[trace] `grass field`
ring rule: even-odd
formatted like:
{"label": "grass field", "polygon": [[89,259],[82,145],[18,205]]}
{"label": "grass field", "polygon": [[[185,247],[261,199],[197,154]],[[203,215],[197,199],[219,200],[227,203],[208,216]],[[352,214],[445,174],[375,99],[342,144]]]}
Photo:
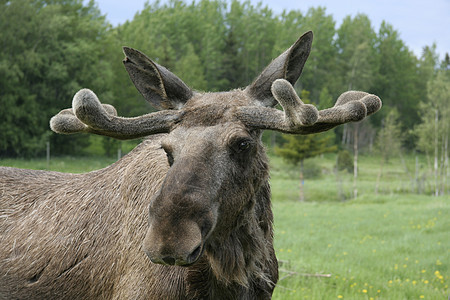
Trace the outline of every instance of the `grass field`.
{"label": "grass field", "polygon": [[[450,196],[432,197],[432,180],[415,181],[416,177],[426,178],[425,158],[421,157],[417,164],[420,169],[416,171],[416,157],[393,160],[384,166],[379,185],[379,193],[375,194],[376,179],[380,168],[379,158],[368,156],[360,157],[358,184],[358,199],[352,199],[353,185],[353,175],[345,172],[334,173],[335,156],[331,155],[312,160],[323,170],[320,178],[305,180],[304,189],[307,202],[299,203],[299,173],[297,168],[285,164],[280,158],[271,157],[271,181],[275,222],[275,247],[280,264],[280,279],[274,294],[274,299],[443,299],[449,298],[450,269]],[[418,183],[428,194],[419,195],[410,192],[418,190]]]}
{"label": "grass field", "polygon": [[[271,180],[275,221],[275,246],[280,265],[280,279],[274,294],[274,299],[445,299],[449,296],[450,268],[450,198],[446,196],[431,197],[432,181],[423,179],[420,183],[427,194],[418,195],[410,192],[417,190],[417,175],[425,179],[426,160],[422,157],[419,161],[419,172],[414,157],[407,157],[403,160],[394,160],[384,166],[378,194],[374,192],[380,164],[377,157],[361,156],[357,185],[359,198],[352,200],[353,176],[345,172],[334,173],[335,156],[330,155],[320,158],[315,158],[312,162],[320,166],[322,177],[305,180],[305,195],[307,202],[298,202],[299,185],[297,168],[288,165],[276,157],[271,157]],[[95,158],[78,159],[67,157],[51,160],[49,169],[67,172],[84,172],[100,168],[112,163],[115,159]],[[46,160],[0,160],[0,165],[39,169],[47,169]]]}
{"label": "grass field", "polygon": [[20,168],[42,170],[48,170],[72,173],[80,173],[87,172],[99,169],[109,165],[116,161],[114,158],[109,158],[100,156],[98,157],[74,157],[69,156],[65,157],[57,157],[51,159],[48,165],[46,159],[0,159],[0,166],[4,166]]}
{"label": "grass field", "polygon": [[[355,200],[344,203],[306,203],[274,201],[275,227],[275,246],[278,259],[282,261],[280,269],[280,280],[273,299],[447,299],[449,280],[450,244],[449,234],[450,224],[450,204],[448,200],[414,196],[386,196],[383,204],[375,197],[373,202],[367,197],[363,201]],[[330,277],[315,277],[316,273]]]}

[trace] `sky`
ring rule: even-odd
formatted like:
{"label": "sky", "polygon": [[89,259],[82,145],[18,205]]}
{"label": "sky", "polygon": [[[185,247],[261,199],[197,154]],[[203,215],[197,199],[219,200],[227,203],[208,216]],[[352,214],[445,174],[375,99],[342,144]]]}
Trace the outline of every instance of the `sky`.
{"label": "sky", "polygon": [[[440,59],[444,58],[445,53],[450,53],[450,0],[250,0],[255,5],[260,2],[265,6],[271,8],[273,12],[278,14],[285,10],[299,10],[305,14],[309,7],[326,6],[326,13],[332,15],[337,29],[347,15],[354,16],[359,13],[366,14],[371,21],[373,28],[377,32],[383,20],[392,25],[394,29],[398,31],[401,39],[405,42],[406,46],[415,53],[418,58],[421,54],[423,47],[436,43]],[[127,20],[132,20],[135,14],[143,9],[146,0],[95,0],[99,8],[113,26],[122,24]],[[192,0],[187,0],[186,3],[192,3]]]}

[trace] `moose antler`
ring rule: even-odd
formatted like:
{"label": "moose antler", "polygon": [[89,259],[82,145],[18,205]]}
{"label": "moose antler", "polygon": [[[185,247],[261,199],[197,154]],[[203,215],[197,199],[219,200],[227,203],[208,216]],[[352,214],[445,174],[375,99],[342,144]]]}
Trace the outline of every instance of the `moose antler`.
{"label": "moose antler", "polygon": [[65,134],[69,134],[81,132],[85,132],[108,136],[120,139],[132,139],[152,134],[169,132],[172,125],[178,117],[179,113],[173,110],[166,110],[152,113],[132,118],[118,117],[114,107],[106,104],[101,104],[96,95],[90,89],[83,89],[75,94],[72,104],[72,108],[63,110],[50,120],[50,127],[55,132]]}
{"label": "moose antler", "polygon": [[[338,99],[334,107],[319,111],[312,105],[303,103],[297,95],[292,85],[296,82],[302,71],[311,50],[313,34],[310,30],[304,34],[287,50],[269,64],[250,86],[241,91],[255,106],[238,106],[235,110],[235,117],[250,127],[257,129],[268,129],[295,134],[309,134],[328,130],[340,124],[361,120],[381,108],[381,101],[377,96],[362,92],[350,91],[342,94]],[[131,139],[153,134],[170,132],[176,122],[180,121],[183,116],[185,104],[195,96],[201,97],[202,93],[196,93],[174,74],[167,69],[152,61],[142,53],[132,48],[124,47],[124,65],[137,89],[152,106],[161,111],[132,118],[119,117],[112,106],[102,105],[95,94],[87,89],[80,90],[74,97],[72,105],[74,109],[66,109],[51,119],[50,124],[53,131],[66,134],[78,132],[87,132],[122,139]],[[284,111],[273,108],[279,102]]]}
{"label": "moose antler", "polygon": [[313,105],[303,103],[296,93],[292,85],[286,79],[276,79],[272,85],[272,94],[282,107],[284,111],[265,107],[240,107],[237,111],[237,117],[247,125],[257,129],[267,129],[294,134],[310,134],[325,131],[344,123],[360,121],[369,115],[374,113],[380,109],[382,104],[380,98],[374,95],[358,91],[349,91],[344,93],[338,98],[334,107],[318,111]]}

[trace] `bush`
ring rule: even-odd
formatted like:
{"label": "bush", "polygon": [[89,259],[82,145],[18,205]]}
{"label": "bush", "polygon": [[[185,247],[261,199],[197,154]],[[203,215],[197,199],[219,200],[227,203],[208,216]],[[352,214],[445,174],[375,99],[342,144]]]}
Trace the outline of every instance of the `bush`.
{"label": "bush", "polygon": [[320,166],[315,162],[311,160],[306,160],[304,163],[304,178],[308,179],[319,178],[321,177],[322,171]]}
{"label": "bush", "polygon": [[340,150],[342,151],[339,151],[337,158],[336,166],[338,170],[347,170],[350,174],[353,170],[354,166],[353,160],[349,151],[345,150]]}

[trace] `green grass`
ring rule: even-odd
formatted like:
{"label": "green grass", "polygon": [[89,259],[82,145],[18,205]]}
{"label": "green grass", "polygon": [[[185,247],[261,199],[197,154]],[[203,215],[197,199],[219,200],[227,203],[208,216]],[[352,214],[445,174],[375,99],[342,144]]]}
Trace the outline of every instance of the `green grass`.
{"label": "green grass", "polygon": [[[417,171],[415,157],[409,155],[403,159],[394,159],[384,165],[379,187],[379,193],[375,194],[376,181],[380,168],[380,157],[366,155],[359,158],[358,199],[353,199],[353,175],[346,172],[334,173],[335,155],[327,155],[311,160],[322,168],[321,178],[305,179],[304,191],[307,202],[299,203],[299,168],[286,164],[281,158],[271,156],[271,177],[272,197],[275,220],[275,248],[280,262],[280,279],[274,294],[275,299],[446,299],[450,292],[448,288],[450,272],[450,196],[432,197],[433,178],[427,171],[425,157],[419,157]],[[414,179],[422,176],[423,195],[416,194],[419,182]],[[319,274],[331,277],[314,276]]]}
{"label": "green grass", "polygon": [[[448,297],[450,250],[450,241],[448,233],[450,226],[450,198],[436,198],[421,196],[383,196],[383,202],[377,197],[368,197],[343,203],[305,203],[274,200],[275,230],[275,247],[278,259],[282,261],[280,268],[280,280],[275,291],[274,299],[441,299]],[[321,277],[309,276],[304,274],[325,274],[331,277]]]}
{"label": "green grass", "polygon": [[[323,173],[319,178],[305,179],[305,195],[307,202],[299,203],[299,171],[297,167],[288,165],[279,158],[271,156],[271,181],[275,222],[275,247],[280,264],[280,280],[275,290],[273,299],[446,299],[450,292],[448,287],[450,280],[450,196],[432,197],[432,177],[427,172],[425,157],[420,157],[417,174],[423,178],[423,195],[412,193],[417,190],[415,157],[405,157],[404,162],[398,159],[385,164],[378,194],[374,193],[380,165],[379,157],[361,156],[359,161],[358,198],[352,200],[353,182],[352,174],[334,171],[335,155],[326,155],[311,160],[320,167]],[[76,173],[102,168],[112,163],[114,159],[99,157],[73,158],[52,158],[48,169]],[[37,169],[47,169],[46,159],[34,160],[10,160],[0,159],[0,165]],[[317,274],[329,276],[323,278]]]}
{"label": "green grass", "polygon": [[68,156],[64,157],[60,157],[52,158],[51,159],[48,165],[46,159],[0,159],[0,166],[4,166],[20,168],[42,170],[48,170],[71,173],[80,173],[87,172],[103,168],[115,162],[115,158],[109,158],[101,156],[97,157],[73,157]]}

